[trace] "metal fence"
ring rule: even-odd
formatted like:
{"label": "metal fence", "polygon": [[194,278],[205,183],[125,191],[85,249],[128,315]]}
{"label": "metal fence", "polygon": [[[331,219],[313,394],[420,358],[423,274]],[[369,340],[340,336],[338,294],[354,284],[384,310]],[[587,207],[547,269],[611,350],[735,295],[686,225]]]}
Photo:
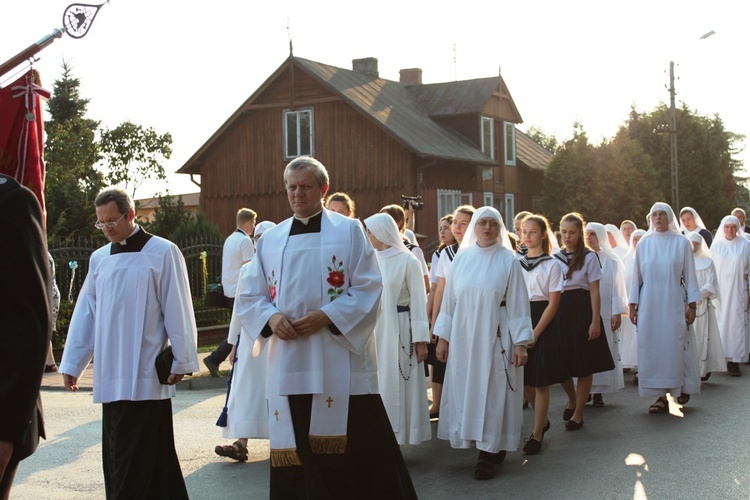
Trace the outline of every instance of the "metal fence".
{"label": "metal fence", "polygon": [[[223,245],[218,242],[203,242],[194,239],[178,243],[186,263],[190,288],[198,327],[229,323],[229,310],[225,309],[206,307],[204,303],[205,295],[205,284],[221,281],[222,251]],[[102,241],[91,239],[79,239],[65,242],[57,241],[49,241],[49,250],[55,262],[55,279],[60,290],[61,300],[68,300],[75,302],[88,272],[90,255],[102,245]]]}

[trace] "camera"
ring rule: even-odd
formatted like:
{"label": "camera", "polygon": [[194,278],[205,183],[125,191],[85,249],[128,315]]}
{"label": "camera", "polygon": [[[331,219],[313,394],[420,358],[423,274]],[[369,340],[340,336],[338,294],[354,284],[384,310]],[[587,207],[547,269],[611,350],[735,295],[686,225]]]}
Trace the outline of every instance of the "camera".
{"label": "camera", "polygon": [[410,207],[414,210],[422,210],[424,206],[421,196],[413,196],[415,197],[401,195],[401,201],[402,206],[406,211]]}

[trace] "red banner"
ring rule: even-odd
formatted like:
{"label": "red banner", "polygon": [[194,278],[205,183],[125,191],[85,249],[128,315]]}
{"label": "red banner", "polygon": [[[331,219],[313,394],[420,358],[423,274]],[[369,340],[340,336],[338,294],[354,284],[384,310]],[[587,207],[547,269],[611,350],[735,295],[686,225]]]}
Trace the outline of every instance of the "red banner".
{"label": "red banner", "polygon": [[43,157],[44,143],[44,125],[42,115],[41,98],[49,99],[51,93],[39,86],[38,72],[31,70],[16,81],[0,90],[0,172],[15,178],[18,182],[32,190],[37,195],[44,214],[45,210],[44,195],[45,169]]}

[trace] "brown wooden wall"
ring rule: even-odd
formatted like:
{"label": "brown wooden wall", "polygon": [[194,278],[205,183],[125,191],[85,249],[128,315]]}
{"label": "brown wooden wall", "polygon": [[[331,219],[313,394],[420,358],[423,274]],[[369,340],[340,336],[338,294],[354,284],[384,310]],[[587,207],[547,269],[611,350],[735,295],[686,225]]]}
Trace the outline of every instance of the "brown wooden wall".
{"label": "brown wooden wall", "polygon": [[[201,203],[209,219],[218,224],[224,233],[229,234],[234,227],[234,215],[240,207],[249,207],[259,213],[259,220],[281,221],[291,215],[283,183],[283,169],[289,160],[284,158],[283,111],[291,107],[289,75],[279,79],[261,94],[242,118],[219,139],[207,153],[201,169],[202,176]],[[332,191],[345,191],[356,201],[358,214],[363,217],[376,213],[383,205],[400,202],[401,194],[413,195],[416,189],[416,176],[411,153],[363,115],[340,100],[332,98],[332,94],[297,69],[294,76],[296,108],[313,108],[314,156],[328,168]],[[306,105],[317,98],[325,101]]]}

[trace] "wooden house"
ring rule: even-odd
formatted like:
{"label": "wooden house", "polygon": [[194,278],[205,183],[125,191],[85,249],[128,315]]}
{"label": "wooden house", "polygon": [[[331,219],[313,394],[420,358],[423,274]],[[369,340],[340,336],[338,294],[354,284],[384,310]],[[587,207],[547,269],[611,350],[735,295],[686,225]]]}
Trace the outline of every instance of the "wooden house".
{"label": "wooden house", "polygon": [[423,245],[436,241],[439,218],[461,204],[496,206],[508,221],[520,210],[532,210],[541,189],[541,177],[552,155],[515,127],[523,121],[502,76],[423,85],[421,69],[400,70],[400,82],[379,78],[376,58],[354,59],[352,71],[297,57],[290,56],[232,115],[177,172],[201,176],[201,208],[227,235],[234,227],[234,216],[239,207],[253,208],[262,220],[281,221],[291,215],[282,178],[283,169],[292,158],[309,153],[327,166],[331,181],[330,192],[345,191],[356,201],[358,217],[367,217],[389,203],[400,203],[402,195],[423,197],[424,209],[417,212],[415,232],[423,236]]}

